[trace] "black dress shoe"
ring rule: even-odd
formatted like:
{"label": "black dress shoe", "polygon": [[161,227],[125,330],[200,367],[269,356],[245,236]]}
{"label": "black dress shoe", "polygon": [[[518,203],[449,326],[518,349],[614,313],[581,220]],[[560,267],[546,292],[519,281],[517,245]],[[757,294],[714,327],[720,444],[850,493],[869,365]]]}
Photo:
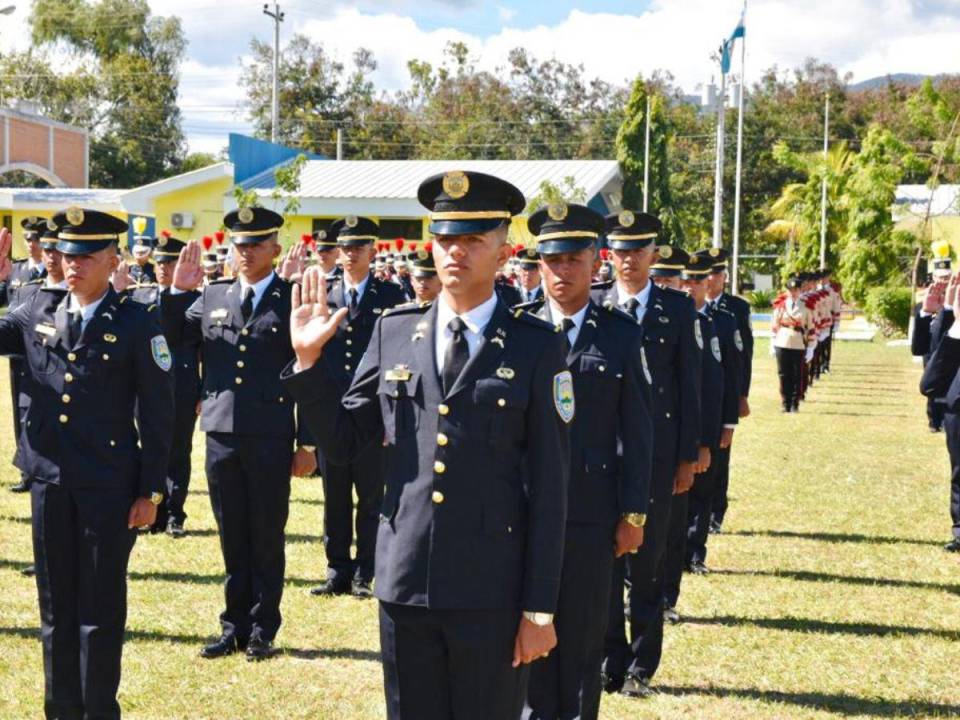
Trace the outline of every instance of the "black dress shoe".
{"label": "black dress shoe", "polygon": [[353,596],[361,599],[368,599],[373,597],[372,582],[368,580],[360,579],[355,579],[352,584],[351,593]]}
{"label": "black dress shoe", "polygon": [[21,569],[21,575],[29,577],[35,576],[36,570],[34,564],[31,564]]}
{"label": "black dress shoe", "polygon": [[621,675],[609,675],[605,672],[601,672],[601,677],[602,689],[607,693],[618,693],[624,685],[625,678]]}
{"label": "black dress shoe", "polygon": [[214,659],[224,657],[235,653],[243,649],[234,636],[221,636],[218,640],[203,647],[200,652],[201,657],[208,659]]}
{"label": "black dress shoe", "polygon": [[29,480],[25,478],[21,478],[20,482],[14,485],[9,488],[11,492],[18,493],[22,493],[29,492],[31,484]]}
{"label": "black dress shoe", "polygon": [[668,622],[672,624],[676,624],[680,622],[680,616],[678,612],[675,607],[671,606],[664,608],[663,615],[664,621]]}
{"label": "black dress shoe", "polygon": [[341,580],[332,579],[328,579],[320,585],[310,590],[310,595],[319,596],[345,595],[351,593],[351,585]]}
{"label": "black dress shoe", "polygon": [[944,546],[944,550],[950,552],[960,552],[960,538],[954,538],[952,541]]}
{"label": "black dress shoe", "polygon": [[722,534],[722,527],[719,523],[711,522],[708,529],[708,534]]}
{"label": "black dress shoe", "polygon": [[690,566],[690,572],[696,575],[706,575],[710,572],[708,567],[701,561],[693,561]]}
{"label": "black dress shoe", "polygon": [[629,697],[646,698],[656,695],[657,691],[650,687],[649,680],[645,678],[641,678],[630,674],[626,679],[619,693]]}
{"label": "black dress shoe", "polygon": [[261,639],[258,635],[251,638],[246,649],[246,659],[251,662],[256,662],[269,659],[275,655],[276,651],[273,646],[272,642]]}
{"label": "black dress shoe", "polygon": [[176,539],[183,538],[186,534],[182,521],[170,520],[166,529],[167,534]]}

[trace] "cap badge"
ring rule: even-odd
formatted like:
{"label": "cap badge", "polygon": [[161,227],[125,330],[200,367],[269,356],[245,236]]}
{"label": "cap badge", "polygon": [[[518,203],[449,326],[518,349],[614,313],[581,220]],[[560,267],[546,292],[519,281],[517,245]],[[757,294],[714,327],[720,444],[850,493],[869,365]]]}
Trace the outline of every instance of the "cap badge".
{"label": "cap badge", "polygon": [[420,249],[417,253],[417,257],[421,260],[425,260],[429,257],[429,253],[424,249]]}
{"label": "cap badge", "polygon": [[52,221],[54,220],[47,220],[46,223],[47,229],[51,231],[55,231],[59,228],[58,227],[55,222]]}
{"label": "cap badge", "polygon": [[320,240],[321,241],[326,239],[327,235],[326,231],[322,230],[318,230],[316,234],[316,240]]}
{"label": "cap badge", "polygon": [[241,223],[246,224],[251,223],[254,219],[254,214],[252,209],[248,207],[240,208],[238,215],[238,219]]}
{"label": "cap badge", "polygon": [[548,207],[548,216],[553,220],[559,222],[565,220],[568,214],[568,208],[567,204],[561,201],[562,202],[551,203]]}
{"label": "cap badge", "polygon": [[667,259],[671,257],[673,253],[673,249],[669,246],[660,246],[658,249],[659,256],[663,259]]}
{"label": "cap badge", "polygon": [[624,210],[618,215],[618,220],[619,224],[623,227],[630,227],[634,224],[635,220],[635,216],[633,212],[629,210]]}
{"label": "cap badge", "polygon": [[711,257],[717,257],[721,254],[719,248],[710,248],[709,253]]}
{"label": "cap badge", "polygon": [[157,239],[158,245],[160,247],[166,247],[168,238],[166,236],[162,235]]}
{"label": "cap badge", "polygon": [[468,193],[470,184],[468,177],[463,171],[453,171],[445,174],[442,181],[442,188],[445,194],[455,200],[465,197]]}
{"label": "cap badge", "polygon": [[356,215],[348,215],[345,219],[345,225],[349,228],[354,228],[358,226],[359,220]]}
{"label": "cap badge", "polygon": [[66,218],[69,224],[75,226],[81,225],[84,220],[84,212],[80,207],[72,206],[66,212]]}

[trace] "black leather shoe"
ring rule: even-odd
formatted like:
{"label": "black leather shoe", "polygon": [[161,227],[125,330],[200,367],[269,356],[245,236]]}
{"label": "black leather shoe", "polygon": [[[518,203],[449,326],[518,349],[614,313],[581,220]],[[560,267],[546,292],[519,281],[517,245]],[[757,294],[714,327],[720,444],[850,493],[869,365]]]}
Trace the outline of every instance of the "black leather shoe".
{"label": "black leather shoe", "polygon": [[21,478],[20,482],[14,485],[9,488],[11,492],[18,493],[24,493],[30,491],[30,482],[25,478]]}
{"label": "black leather shoe", "polygon": [[960,552],[960,538],[954,538],[952,541],[944,546],[944,550],[950,552]]}
{"label": "black leather shoe", "polygon": [[680,616],[676,608],[671,606],[664,609],[663,614],[664,621],[668,622],[672,624],[676,624],[680,622]]}
{"label": "black leather shoe", "polygon": [[722,534],[722,527],[719,523],[711,522],[707,532],[710,534]]}
{"label": "black leather shoe", "polygon": [[35,565],[31,564],[26,566],[20,570],[21,575],[28,577],[33,577],[36,573]]}
{"label": "black leather shoe", "polygon": [[373,597],[372,582],[368,580],[360,579],[355,579],[352,584],[351,593],[353,596],[361,599],[368,599]]}
{"label": "black leather shoe", "polygon": [[167,534],[176,539],[184,537],[186,533],[182,522],[176,521],[171,519],[168,524],[166,530]]}
{"label": "black leather shoe", "polygon": [[310,590],[310,594],[316,596],[346,595],[351,593],[351,585],[341,580],[331,579],[327,579],[320,585]]}
{"label": "black leather shoe", "polygon": [[243,649],[234,636],[221,636],[218,640],[203,647],[200,652],[201,657],[208,659],[214,659],[224,657],[235,653]]}
{"label": "black leather shoe", "polygon": [[601,676],[602,689],[607,693],[616,693],[620,691],[624,684],[625,679],[624,676],[610,675],[602,671]]}
{"label": "black leather shoe", "polygon": [[264,640],[257,636],[251,638],[246,649],[246,659],[251,662],[256,662],[272,658],[277,652],[270,641]]}
{"label": "black leather shoe", "polygon": [[620,691],[624,696],[639,698],[647,698],[656,695],[657,691],[650,687],[648,679],[630,675],[626,679]]}
{"label": "black leather shoe", "polygon": [[701,561],[693,561],[690,566],[690,572],[696,575],[706,575],[710,572],[708,567]]}

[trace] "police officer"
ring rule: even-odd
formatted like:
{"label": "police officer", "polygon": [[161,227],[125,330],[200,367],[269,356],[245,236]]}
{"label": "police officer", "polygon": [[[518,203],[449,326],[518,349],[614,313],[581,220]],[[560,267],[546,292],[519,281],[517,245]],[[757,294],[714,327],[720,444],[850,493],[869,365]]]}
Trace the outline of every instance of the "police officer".
{"label": "police officer", "polygon": [[[201,430],[206,432],[206,472],[213,511],[218,525],[226,572],[225,594],[226,606],[220,617],[222,637],[201,649],[204,658],[219,658],[245,648],[247,659],[255,661],[274,656],[273,641],[281,623],[280,607],[285,567],[284,531],[289,510],[290,475],[309,475],[315,468],[314,448],[303,444],[307,436],[297,433],[294,404],[279,383],[278,373],[293,356],[286,319],[290,311],[290,285],[276,275],[272,264],[282,251],[277,236],[284,219],[266,208],[244,208],[230,212],[224,217],[237,257],[238,277],[207,284],[197,299],[190,293],[201,283],[200,246],[193,240],[183,250],[174,273],[173,289],[161,308],[171,344],[190,354],[202,351],[204,369],[202,393]],[[295,437],[302,445],[294,452]]]}
{"label": "police officer", "polygon": [[433,251],[444,288],[436,303],[394,309],[382,317],[350,388],[341,400],[341,372],[323,347],[348,313],[344,308],[332,314],[313,268],[305,276],[302,301],[290,319],[298,363],[285,371],[285,380],[326,454],[341,462],[352,459],[372,442],[383,442],[387,451],[386,492],[379,525],[376,595],[380,601],[380,628],[388,719],[514,720],[520,713],[527,674],[522,666],[549,653],[557,642],[551,614],[556,611],[564,538],[569,448],[567,426],[575,414],[572,378],[563,361],[561,337],[551,325],[521,310],[512,313],[494,292],[494,275],[508,257],[507,223],[526,206],[520,190],[497,178],[476,172],[451,172],[424,180],[417,195],[430,210]]}
{"label": "police officer", "polygon": [[[915,306],[913,327],[911,337],[911,354],[922,357],[924,368],[928,363],[934,349],[931,336],[932,322],[943,308],[945,293],[951,273],[951,258],[938,256],[933,261],[932,281],[928,285],[923,295],[923,300]],[[940,432],[943,428],[944,410],[945,406],[942,398],[927,397],[928,426],[932,432]]]}
{"label": "police officer", "polygon": [[[348,464],[338,463],[320,453],[320,468],[324,490],[324,541],[328,566],[325,582],[310,591],[315,595],[353,594],[362,598],[371,598],[375,569],[375,552],[379,510],[383,496],[383,452],[381,443],[374,442]],[[332,224],[331,232],[336,236],[344,267],[343,275],[327,280],[327,297],[332,312],[345,307],[348,311],[335,336],[326,349],[326,355],[344,375],[344,383],[349,384],[370,340],[376,322],[386,310],[406,302],[406,295],[396,283],[374,277],[369,267],[375,253],[374,244],[379,238],[379,226],[368,218],[349,216]],[[354,538],[353,492],[357,494],[356,521],[356,557],[351,559],[351,548]]]}
{"label": "police officer", "polygon": [[[741,367],[739,417],[744,419],[750,414],[749,397],[752,378],[752,366],[754,343],[751,319],[751,308],[749,302],[738,296],[728,293],[725,289],[728,278],[729,251],[723,248],[710,248],[697,254],[708,257],[711,263],[711,273],[707,282],[707,298],[711,309],[719,309],[733,314],[737,322],[737,332],[734,337],[736,346],[740,352]],[[731,450],[732,446],[718,448],[712,460],[716,467],[715,491],[711,513],[711,531],[717,533],[721,531],[728,505],[729,470]]]}
{"label": "police officer", "polygon": [[135,234],[133,239],[132,254],[135,263],[128,268],[131,279],[136,283],[156,283],[156,277],[155,265],[150,260],[156,241],[156,239],[145,234],[147,222],[145,218],[139,217],[134,219]]}
{"label": "police officer", "polygon": [[[186,347],[171,343],[170,348],[173,358],[175,398],[175,419],[166,480],[165,499],[159,510],[155,531],[166,531],[171,537],[180,538],[185,534],[184,525],[187,516],[184,507],[188,493],[191,470],[192,441],[197,417],[197,405],[200,399],[200,358],[195,346]],[[164,230],[157,239],[157,245],[152,254],[155,261],[157,283],[142,283],[128,290],[130,297],[158,314],[165,337],[176,333],[169,328],[170,323],[178,323],[179,319],[163,312],[163,305],[169,301],[175,267],[181,251],[187,244]],[[201,295],[197,289],[184,294],[195,300]],[[186,298],[179,302],[189,302]]]}
{"label": "police officer", "polygon": [[549,298],[518,306],[560,327],[568,346],[566,362],[572,376],[578,408],[571,426],[571,451],[567,525],[559,602],[555,620],[559,646],[546,660],[533,664],[524,717],[528,719],[597,718],[601,692],[600,674],[609,603],[610,579],[614,558],[636,550],[641,544],[649,495],[652,443],[651,399],[640,329],[634,318],[613,306],[600,307],[590,299],[590,284],[598,239],[604,228],[604,217],[584,205],[556,203],[529,216],[528,227],[538,241],[537,250]]}
{"label": "police officer", "polygon": [[687,492],[693,483],[695,467],[700,458],[700,355],[702,344],[692,300],[679,291],[657,287],[650,279],[650,268],[657,255],[655,241],[662,224],[654,215],[625,211],[607,217],[607,238],[617,275],[616,281],[598,286],[595,295],[636,317],[644,332],[644,347],[653,382],[654,443],[649,510],[646,519],[644,543],[636,555],[627,555],[630,578],[630,614],[631,644],[627,644],[623,616],[624,562],[615,562],[609,626],[605,642],[604,685],[609,692],[621,691],[629,696],[647,696],[653,692],[648,683],[660,660],[663,632],[663,561],[673,493]]}
{"label": "police officer", "polygon": [[544,296],[540,267],[540,256],[536,248],[522,248],[517,257],[518,279],[519,283],[517,288],[521,296],[521,302],[530,303],[543,300]]}
{"label": "police officer", "polygon": [[414,301],[418,303],[434,302],[442,287],[434,262],[432,244],[428,241],[419,249],[410,253],[408,261],[412,268],[412,284],[414,292]]}
{"label": "police officer", "polygon": [[[126,614],[126,572],[137,529],[152,524],[160,500],[173,411],[171,357],[156,321],[141,305],[121,299],[108,283],[117,262],[116,245],[127,224],[107,214],[73,207],[54,216],[69,289],[45,288],[0,320],[0,354],[23,354],[30,377],[30,404],[24,430],[25,465],[34,481],[31,487],[34,549],[45,673],[44,711],[47,718],[120,718],[117,697]],[[0,229],[0,280],[9,277],[9,232]]]}
{"label": "police officer", "polygon": [[[21,303],[21,296],[29,295],[28,284],[39,285],[46,273],[41,250],[40,235],[46,228],[46,218],[33,216],[22,219],[23,238],[27,246],[29,254],[27,258],[13,262],[10,276],[0,283],[0,307],[15,308]],[[19,357],[10,357],[9,362],[10,386],[12,402],[14,432],[18,443],[21,432],[21,406],[25,410],[28,399],[21,387],[25,381],[25,366]],[[20,481],[9,489],[13,492],[28,492],[30,487],[30,477],[22,471]]]}
{"label": "police officer", "polygon": [[342,275],[342,267],[336,262],[339,254],[339,248],[336,239],[336,235],[330,232],[322,230],[318,230],[312,233],[312,237],[319,264],[325,276],[330,279],[336,276]]}

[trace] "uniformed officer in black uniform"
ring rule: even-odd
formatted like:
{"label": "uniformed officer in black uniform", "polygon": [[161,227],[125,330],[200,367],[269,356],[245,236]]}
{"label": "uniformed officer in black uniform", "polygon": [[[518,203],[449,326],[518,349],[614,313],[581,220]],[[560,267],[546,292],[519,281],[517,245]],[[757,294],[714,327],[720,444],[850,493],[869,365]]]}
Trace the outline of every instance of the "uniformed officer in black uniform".
{"label": "uniformed officer in black uniform", "polygon": [[433,302],[440,292],[442,285],[438,276],[433,256],[432,243],[428,241],[419,249],[410,253],[408,260],[412,268],[412,283],[414,291],[414,301],[420,303]]}
{"label": "uniformed officer in black uniform", "polygon": [[597,718],[601,693],[600,674],[609,603],[610,579],[614,557],[635,551],[642,543],[649,492],[653,436],[650,390],[642,344],[642,333],[634,318],[613,306],[600,307],[590,299],[590,286],[598,239],[604,228],[604,217],[584,205],[555,203],[530,215],[528,227],[538,241],[539,268],[550,297],[518,306],[560,327],[568,346],[566,362],[573,378],[577,412],[571,426],[571,452],[567,526],[557,619],[558,648],[547,659],[532,666],[524,719]]}
{"label": "uniformed officer in black uniform", "polygon": [[[21,303],[21,298],[32,294],[29,284],[39,285],[46,274],[41,252],[40,235],[46,228],[46,218],[31,216],[22,220],[23,237],[30,255],[25,259],[13,262],[10,276],[0,283],[0,307],[15,308]],[[20,357],[9,357],[10,388],[12,403],[14,433],[18,443],[21,433],[21,417],[28,404],[28,398],[22,388],[25,381],[25,367]],[[14,492],[28,492],[30,487],[30,477],[22,471],[20,481],[9,489]]]}
{"label": "uniformed officer in black uniform", "polygon": [[146,224],[146,218],[139,217],[134,219],[135,233],[133,240],[132,254],[134,262],[129,266],[129,273],[132,280],[137,284],[156,283],[156,270],[154,264],[150,259],[156,244],[156,239],[145,234]]}
{"label": "uniformed officer in black uniform", "polygon": [[339,255],[339,247],[337,243],[336,236],[332,231],[318,230],[312,233],[312,237],[318,261],[320,266],[326,277],[331,278],[342,275],[342,266],[336,262]]}
{"label": "uniformed officer in black uniform", "polygon": [[[30,404],[24,430],[24,461],[33,482],[31,488],[33,532],[45,674],[44,712],[47,718],[120,718],[117,699],[126,613],[126,572],[137,527],[150,527],[161,495],[173,413],[171,357],[156,321],[141,305],[121,299],[108,283],[117,262],[116,245],[127,223],[101,212],[72,208],[55,216],[69,291],[44,287],[0,321],[0,354],[23,354],[30,377]],[[11,237],[0,230],[0,258],[6,258]],[[10,262],[0,259],[0,278],[9,277]]]}
{"label": "uniformed officer in black uniform", "polygon": [[289,337],[290,285],[277,276],[272,266],[282,249],[276,237],[284,219],[266,208],[241,208],[223,217],[237,256],[238,278],[209,283],[196,299],[189,293],[201,283],[200,246],[192,240],[182,252],[174,276],[174,289],[160,306],[171,344],[187,353],[203,352],[201,430],[206,433],[206,471],[212,507],[218,526],[226,572],[225,595],[226,607],[220,617],[222,632],[220,639],[204,647],[201,653],[206,658],[222,657],[245,647],[248,660],[261,660],[274,655],[273,642],[281,623],[280,607],[285,567],[284,531],[289,510],[290,475],[309,475],[315,468],[314,447],[301,445],[306,436],[300,434],[301,447],[293,453],[297,429],[293,402],[279,383],[279,372],[294,357]]}
{"label": "uniformed officer in black uniform", "polygon": [[663,632],[663,561],[670,518],[670,504],[674,492],[687,492],[693,482],[695,466],[699,459],[700,413],[700,351],[702,343],[692,301],[682,292],[657,287],[648,276],[656,254],[655,240],[662,226],[656,216],[627,210],[607,217],[607,238],[617,275],[617,281],[596,286],[594,298],[621,308],[637,318],[643,330],[646,358],[653,380],[654,445],[650,502],[646,520],[644,544],[636,555],[629,555],[631,644],[627,644],[623,619],[624,562],[615,563],[609,625],[605,643],[604,682],[606,690],[640,697],[650,694],[649,678],[659,661]]}
{"label": "uniformed officer in black uniform", "polygon": [[511,312],[494,292],[494,275],[511,252],[506,240],[508,221],[526,205],[520,191],[498,178],[475,172],[451,172],[426,179],[418,191],[420,202],[430,209],[434,256],[444,288],[436,303],[401,307],[383,314],[350,388],[341,398],[343,374],[323,346],[347,313],[343,308],[331,317],[317,272],[309,268],[304,279],[303,302],[290,319],[298,364],[285,371],[286,386],[298,402],[324,453],[341,463],[353,459],[372,442],[383,442],[387,451],[386,490],[378,533],[376,597],[380,600],[380,626],[388,719],[514,720],[521,713],[527,674],[522,666],[548,653],[557,644],[551,614],[556,612],[564,538],[569,450],[567,425],[575,415],[572,377],[563,360],[562,339],[553,326],[521,310]]}
{"label": "uniformed officer in black uniform", "polygon": [[[324,540],[328,567],[325,582],[310,591],[315,595],[352,594],[362,598],[371,597],[375,570],[375,551],[379,511],[383,497],[384,455],[381,442],[371,442],[367,448],[348,464],[333,462],[321,452],[320,467],[324,490]],[[349,383],[367,347],[376,322],[387,309],[406,303],[406,297],[400,285],[376,278],[369,269],[374,253],[374,244],[379,238],[379,226],[368,218],[350,216],[332,223],[331,232],[336,238],[343,258],[344,274],[328,280],[327,297],[332,312],[340,308],[347,308],[348,312],[335,337],[327,346],[324,354],[344,375],[344,385]],[[358,498],[356,510],[356,558],[351,559],[351,546],[354,539],[354,489]]]}
{"label": "uniformed officer in black uniform", "polygon": [[[699,253],[709,257],[712,263],[712,270],[708,283],[707,294],[708,302],[712,307],[724,310],[733,314],[737,321],[736,345],[740,351],[741,369],[739,418],[746,418],[750,413],[749,398],[752,376],[752,364],[754,344],[752,329],[750,304],[744,299],[726,292],[725,287],[728,277],[729,251],[723,248],[710,248]],[[713,460],[716,464],[715,490],[711,514],[711,532],[720,532],[728,505],[729,470],[731,446],[719,448]]]}
{"label": "uniformed officer in black uniform", "polygon": [[[188,493],[191,470],[192,441],[197,418],[197,405],[200,399],[200,360],[196,346],[185,347],[170,343],[170,349],[173,358],[175,398],[175,419],[166,482],[164,503],[160,508],[154,530],[161,532],[165,530],[171,537],[180,538],[185,534],[184,523],[187,516],[184,507]],[[174,272],[181,250],[186,246],[185,242],[164,231],[159,235],[154,253],[157,283],[141,283],[127,290],[131,298],[145,305],[160,317],[165,336],[173,335],[166,325],[179,320],[161,312],[162,305],[169,301]],[[201,293],[197,290],[186,293],[195,300]]]}
{"label": "uniformed officer in black uniform", "polygon": [[521,297],[521,302],[528,303],[544,300],[544,293],[540,269],[540,256],[536,248],[522,248],[517,255],[518,275],[518,284],[517,289]]}

